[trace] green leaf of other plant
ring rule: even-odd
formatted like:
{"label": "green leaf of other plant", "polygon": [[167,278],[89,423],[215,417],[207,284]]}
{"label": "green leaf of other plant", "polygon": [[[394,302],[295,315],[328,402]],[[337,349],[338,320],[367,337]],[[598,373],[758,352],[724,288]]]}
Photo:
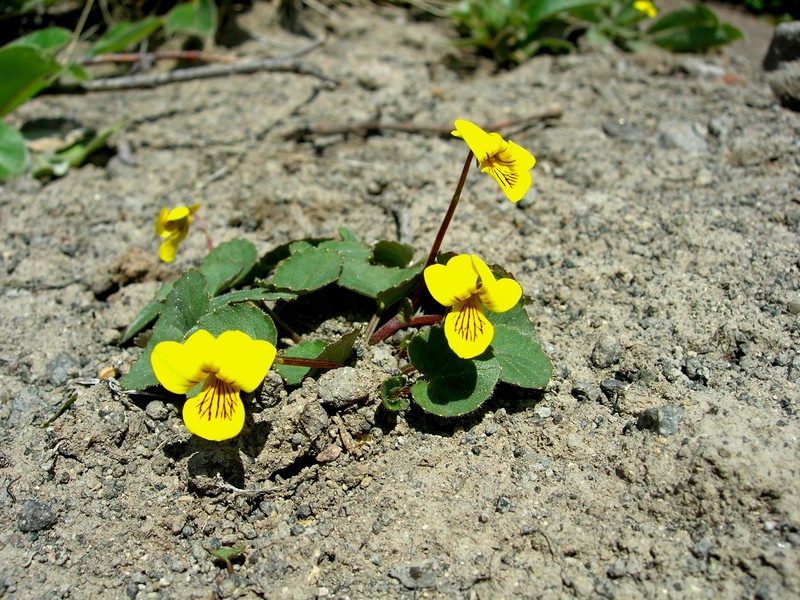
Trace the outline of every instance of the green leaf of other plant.
{"label": "green leaf of other plant", "polygon": [[0,48],[0,106],[0,116],[8,114],[16,107],[31,98],[48,85],[57,74],[61,72],[61,67],[50,52],[33,45],[13,45]]}
{"label": "green leaf of other plant", "polygon": [[652,42],[661,47],[674,52],[701,52],[730,43],[743,37],[742,32],[728,23],[720,23],[715,13],[701,4],[697,4],[666,13],[655,21],[649,28],[647,32]]}
{"label": "green leaf of other plant", "polygon": [[465,360],[456,356],[449,347],[441,327],[434,327],[423,332],[413,338],[408,347],[409,360],[429,381],[421,380],[413,385],[411,390],[414,401],[426,411],[444,417],[453,417],[466,414],[479,408],[491,395],[500,377],[501,371],[499,363],[487,353],[475,359]]}
{"label": "green leaf of other plant", "polygon": [[26,166],[28,158],[28,154],[23,137],[19,131],[2,121],[0,121],[0,181],[10,178],[23,172]]}
{"label": "green leaf of other plant", "polygon": [[110,28],[92,45],[87,54],[91,56],[119,52],[147,38],[162,26],[162,20],[157,17],[148,17],[134,22],[120,22]]}
{"label": "green leaf of other plant", "polygon": [[179,33],[206,38],[214,35],[216,31],[218,18],[216,6],[212,0],[194,0],[175,6],[167,15],[164,25],[167,30],[174,33]]}
{"label": "green leaf of other plant", "polygon": [[56,52],[65,46],[69,41],[72,35],[70,30],[60,27],[49,27],[37,30],[10,42],[7,46],[26,45],[33,45],[45,50]]}

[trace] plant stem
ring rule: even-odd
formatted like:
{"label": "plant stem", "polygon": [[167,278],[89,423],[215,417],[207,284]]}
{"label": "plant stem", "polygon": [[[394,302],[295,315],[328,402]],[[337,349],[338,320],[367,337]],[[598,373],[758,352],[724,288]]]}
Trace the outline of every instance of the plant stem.
{"label": "plant stem", "polygon": [[423,315],[414,317],[407,320],[402,320],[398,315],[388,321],[379,329],[375,333],[369,340],[370,345],[376,344],[392,335],[398,330],[409,327],[417,327],[427,325],[433,325],[440,322],[443,318],[443,315]]}
{"label": "plant stem", "polygon": [[289,366],[294,366],[325,369],[334,369],[343,366],[335,361],[320,359],[283,356],[280,355],[275,357],[274,363]]}
{"label": "plant stem", "polygon": [[[467,155],[461,174],[449,206],[438,231],[425,264],[425,269],[435,262],[444,237],[457,207],[474,155],[470,149]],[[373,345],[387,338],[400,329],[412,326],[419,326],[438,323],[444,317],[440,315],[425,315],[404,320],[398,315],[388,321],[370,337],[369,344]],[[411,300],[412,304],[412,314],[418,307],[425,289],[424,274],[420,280]]]}
{"label": "plant stem", "polygon": [[[474,156],[471,149],[468,154],[457,185],[447,211],[438,231],[426,262],[425,267],[432,265],[435,261],[442,243],[444,236],[451,221],[457,206]],[[418,289],[424,285],[424,279],[421,279]]]}

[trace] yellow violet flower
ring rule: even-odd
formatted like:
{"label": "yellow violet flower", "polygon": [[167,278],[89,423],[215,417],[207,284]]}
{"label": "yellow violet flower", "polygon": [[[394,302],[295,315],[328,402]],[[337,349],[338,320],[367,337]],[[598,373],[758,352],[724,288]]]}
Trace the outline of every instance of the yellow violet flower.
{"label": "yellow violet flower", "polygon": [[529,152],[513,142],[504,140],[499,133],[488,133],[476,125],[466,120],[456,120],[453,135],[462,138],[476,157],[482,171],[489,174],[498,184],[510,201],[517,202],[526,194],[532,183],[530,171],[535,165],[535,157]]}
{"label": "yellow violet flower", "polygon": [[276,348],[267,341],[255,340],[241,331],[226,331],[215,339],[208,331],[198,330],[183,343],[168,341],[157,344],[151,355],[151,363],[158,381],[169,391],[179,394],[186,394],[200,383],[205,382],[199,394],[186,400],[183,407],[183,418],[187,428],[191,433],[212,441],[222,441],[236,436],[243,427],[245,415],[244,406],[239,391],[253,392],[265,377],[276,356]]}
{"label": "yellow violet flower", "polygon": [[653,18],[658,15],[658,10],[650,0],[635,0],[633,3],[633,8],[641,13],[645,15],[649,18]]}
{"label": "yellow violet flower", "polygon": [[170,210],[163,207],[155,221],[155,230],[157,235],[164,239],[159,248],[159,257],[164,262],[173,262],[179,243],[187,236],[192,220],[192,216],[199,208],[201,204],[195,204],[191,206],[179,206]]}
{"label": "yellow violet flower", "polygon": [[466,359],[475,357],[483,353],[491,343],[494,332],[493,326],[486,317],[483,308],[500,313],[513,308],[520,299],[522,294],[521,285],[511,278],[502,278],[497,280],[485,262],[475,255],[462,254],[451,258],[446,265],[436,264],[427,267],[424,272],[425,282],[432,297],[443,306],[452,307],[445,320],[444,329],[446,338],[451,349],[460,357]]}

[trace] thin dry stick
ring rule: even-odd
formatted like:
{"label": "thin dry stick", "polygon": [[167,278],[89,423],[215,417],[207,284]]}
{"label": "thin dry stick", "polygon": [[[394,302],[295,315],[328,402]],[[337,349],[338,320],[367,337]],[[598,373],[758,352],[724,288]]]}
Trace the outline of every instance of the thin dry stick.
{"label": "thin dry stick", "polygon": [[151,52],[115,53],[84,57],[79,61],[81,65],[88,66],[99,64],[123,64],[145,62],[149,63],[161,60],[178,60],[200,62],[230,63],[236,61],[235,57],[198,51],[155,51]]}
{"label": "thin dry stick", "polygon": [[337,81],[325,75],[315,66],[296,59],[270,58],[268,59],[248,60],[227,64],[215,64],[164,72],[139,74],[114,78],[92,80],[80,83],[80,87],[87,91],[103,91],[140,88],[149,88],[172,83],[239,74],[249,74],[261,71],[282,72],[289,72],[316,77],[329,84],[338,85]]}
{"label": "thin dry stick", "polygon": [[[299,141],[303,141],[311,137],[341,134],[352,134],[365,135],[372,132],[387,131],[397,131],[409,133],[433,135],[449,135],[453,131],[453,126],[447,126],[401,122],[382,122],[377,117],[359,122],[330,126],[302,127],[284,134],[284,138]],[[563,109],[559,104],[554,104],[525,118],[500,122],[488,125],[485,129],[494,131],[513,127],[517,127],[542,120],[558,118],[563,114]]]}

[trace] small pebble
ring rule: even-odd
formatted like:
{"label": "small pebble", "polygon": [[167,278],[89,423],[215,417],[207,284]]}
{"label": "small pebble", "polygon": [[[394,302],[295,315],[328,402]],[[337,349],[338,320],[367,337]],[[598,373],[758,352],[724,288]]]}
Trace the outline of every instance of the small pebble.
{"label": "small pebble", "polygon": [[57,521],[57,517],[53,511],[49,504],[32,498],[25,501],[17,516],[17,524],[20,531],[25,532],[37,532],[53,526]]}
{"label": "small pebble", "polygon": [[617,339],[610,335],[603,335],[596,343],[592,352],[591,357],[592,364],[598,368],[607,368],[619,362],[622,358],[623,350]]}
{"label": "small pebble", "polygon": [[674,434],[677,430],[680,422],[685,416],[685,409],[677,405],[668,404],[660,407],[648,408],[639,415],[636,425],[639,430],[648,430],[666,436]]}

